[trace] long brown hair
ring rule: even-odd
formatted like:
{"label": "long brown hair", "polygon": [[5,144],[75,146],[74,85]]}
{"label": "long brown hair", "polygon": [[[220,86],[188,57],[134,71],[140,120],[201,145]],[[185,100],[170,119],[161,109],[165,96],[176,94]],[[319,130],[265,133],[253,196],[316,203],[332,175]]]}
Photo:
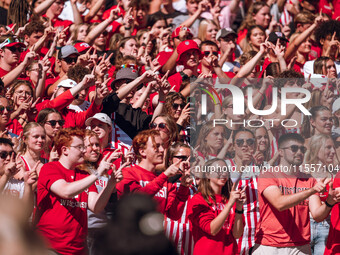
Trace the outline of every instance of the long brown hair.
{"label": "long brown hair", "polygon": [[[216,204],[216,199],[215,194],[210,184],[210,173],[206,172],[203,177],[200,181],[199,185],[198,190],[202,195],[205,201],[211,206],[212,204],[210,201],[211,198]],[[232,185],[232,181],[229,177],[228,180],[224,186],[223,186],[221,194],[223,199],[224,204],[228,199],[229,199]],[[214,163],[218,162],[222,162],[226,165],[225,161],[222,159],[218,158],[214,158],[206,162],[204,166],[205,168],[213,165]]]}

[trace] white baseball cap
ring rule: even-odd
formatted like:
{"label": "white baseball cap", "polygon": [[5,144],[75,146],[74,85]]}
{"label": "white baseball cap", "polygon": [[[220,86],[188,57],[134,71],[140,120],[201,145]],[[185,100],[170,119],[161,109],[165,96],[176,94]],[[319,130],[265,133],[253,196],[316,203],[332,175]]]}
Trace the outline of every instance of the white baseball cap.
{"label": "white baseball cap", "polygon": [[67,79],[62,81],[58,84],[57,88],[58,87],[71,88],[72,88],[78,84],[73,80],[71,79]]}
{"label": "white baseball cap", "polygon": [[90,117],[90,118],[86,120],[85,124],[86,126],[90,126],[92,121],[93,120],[95,119],[100,121],[106,124],[107,124],[112,127],[112,121],[111,119],[107,114],[103,113],[97,113],[92,117]]}

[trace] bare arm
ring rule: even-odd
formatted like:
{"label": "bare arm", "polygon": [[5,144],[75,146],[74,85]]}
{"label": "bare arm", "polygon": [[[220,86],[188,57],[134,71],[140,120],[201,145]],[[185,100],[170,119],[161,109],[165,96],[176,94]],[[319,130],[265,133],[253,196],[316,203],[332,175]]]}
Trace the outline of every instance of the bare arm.
{"label": "bare arm", "polygon": [[266,188],[263,192],[263,196],[268,200],[270,204],[274,206],[278,211],[282,211],[288,209],[297,205],[309,197],[322,190],[326,187],[326,184],[322,181],[320,181],[312,188],[296,193],[287,195],[283,195],[281,191],[278,186],[270,186]]}
{"label": "bare arm", "polygon": [[232,1],[229,5],[229,6],[231,13],[237,13],[237,12],[239,8],[239,6],[240,0],[232,0]]}
{"label": "bare arm", "polygon": [[2,80],[4,84],[4,87],[8,87],[14,80],[18,78],[25,69],[31,64],[34,59],[36,55],[35,52],[28,52],[25,57],[24,61],[22,62],[15,68],[3,77]]}
{"label": "bare arm", "polygon": [[103,21],[92,29],[88,34],[85,39],[85,42],[89,44],[92,44],[96,38],[100,36],[100,34],[117,18],[117,14],[116,16],[118,10],[116,9],[112,10],[111,9],[110,17],[107,19]]}
{"label": "bare arm", "polygon": [[105,0],[99,0],[95,1],[95,3],[91,8],[86,16],[85,15],[84,21],[87,22],[91,20],[97,13],[103,4]]}
{"label": "bare arm", "polygon": [[40,15],[44,14],[55,1],[56,0],[46,0],[44,1],[35,8],[34,9],[34,13],[38,15]]}
{"label": "bare arm", "polygon": [[76,0],[72,0],[70,1],[71,5],[74,18],[74,24],[76,24],[77,25],[82,23],[83,21],[83,20],[79,11],[76,3],[78,1]]}

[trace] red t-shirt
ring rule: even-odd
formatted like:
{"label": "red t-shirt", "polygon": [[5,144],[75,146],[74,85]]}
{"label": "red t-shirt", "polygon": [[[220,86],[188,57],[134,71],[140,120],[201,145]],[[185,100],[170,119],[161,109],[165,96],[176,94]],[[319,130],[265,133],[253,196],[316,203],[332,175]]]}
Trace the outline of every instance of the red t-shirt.
{"label": "red t-shirt", "polygon": [[23,130],[23,128],[21,124],[19,123],[17,119],[12,120],[10,119],[8,123],[6,125],[6,129],[7,131],[17,135],[21,135],[20,134]]}
{"label": "red t-shirt", "polygon": [[81,255],[85,254],[86,245],[84,245],[87,233],[87,218],[88,196],[89,192],[98,192],[94,184],[88,189],[71,199],[64,199],[51,192],[50,188],[53,183],[62,179],[68,182],[72,182],[80,180],[88,176],[88,173],[78,170],[69,170],[62,166],[58,161],[45,164],[42,168],[39,176],[37,190],[37,226],[38,230],[49,242],[52,248],[60,253],[70,255]]}
{"label": "red t-shirt", "polygon": [[[339,236],[340,228],[340,205],[338,202],[333,208],[331,212],[331,221],[330,228],[325,250],[324,255],[335,254],[339,254],[340,252],[340,234]],[[335,177],[333,181],[333,188],[337,188],[340,187],[340,171]]]}
{"label": "red t-shirt", "polygon": [[218,215],[222,211],[226,204],[222,202],[222,195],[215,195],[216,199],[216,204],[210,197],[209,201],[213,204],[210,206],[204,199],[201,193],[197,193],[188,203],[188,217],[191,223],[191,229],[194,240],[194,250],[193,254],[197,255],[216,254],[223,254],[228,255],[237,253],[237,243],[232,233],[235,215],[235,205],[231,210],[227,219],[222,228],[217,235],[213,236],[211,234],[210,224]]}
{"label": "red t-shirt", "polygon": [[168,181],[168,177],[163,173],[158,176],[154,173],[143,168],[135,164],[134,166],[122,169],[124,179],[116,185],[118,197],[120,197],[124,194],[134,192],[140,192],[145,193],[153,197],[158,204],[158,208],[160,212],[164,214],[168,217],[174,220],[178,220],[182,215],[184,209],[185,203],[189,196],[189,188],[185,187],[181,185],[177,191],[176,186],[169,182]]}
{"label": "red t-shirt", "polygon": [[0,77],[2,77],[9,73],[10,72],[3,69],[0,67]]}
{"label": "red t-shirt", "polygon": [[176,92],[180,92],[183,80],[181,74],[178,72],[174,74],[169,77],[168,80],[171,86],[171,87],[175,86],[174,89]]}
{"label": "red t-shirt", "polygon": [[306,190],[313,187],[317,183],[315,179],[305,174],[301,173],[299,177],[289,176],[284,173],[275,173],[268,172],[264,173],[261,173],[258,179],[258,195],[260,211],[260,220],[257,225],[257,229],[256,233],[255,242],[262,245],[277,247],[288,247],[305,245],[310,243],[310,228],[309,205],[309,200],[307,199],[295,206],[280,212],[273,207],[263,195],[263,191],[270,186],[276,186],[280,188],[281,192],[285,195],[292,194]]}

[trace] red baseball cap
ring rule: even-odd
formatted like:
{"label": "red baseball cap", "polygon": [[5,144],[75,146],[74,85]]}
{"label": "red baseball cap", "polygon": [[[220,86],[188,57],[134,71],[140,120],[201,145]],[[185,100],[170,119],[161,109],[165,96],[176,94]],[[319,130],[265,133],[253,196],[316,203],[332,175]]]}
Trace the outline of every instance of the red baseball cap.
{"label": "red baseball cap", "polygon": [[74,46],[78,51],[80,54],[87,50],[91,47],[90,45],[84,42],[79,42],[74,45]]}
{"label": "red baseball cap", "polygon": [[26,48],[26,45],[25,44],[20,42],[16,39],[13,37],[9,37],[6,39],[1,43],[0,44],[0,49],[2,49],[4,47],[8,47],[17,46],[17,45],[21,47],[22,48]]}
{"label": "red baseball cap", "polygon": [[201,56],[201,52],[199,48],[197,43],[193,40],[187,40],[180,43],[177,48],[178,56],[177,60],[175,61],[179,61],[182,54],[185,53],[185,52],[193,49],[198,51],[200,58]]}
{"label": "red baseball cap", "polygon": [[[181,30],[182,30],[182,26],[177,27],[174,31],[173,31],[171,36],[172,38],[176,38],[178,37]],[[192,37],[193,35],[190,29],[186,27],[183,27],[184,30],[185,28]]]}

